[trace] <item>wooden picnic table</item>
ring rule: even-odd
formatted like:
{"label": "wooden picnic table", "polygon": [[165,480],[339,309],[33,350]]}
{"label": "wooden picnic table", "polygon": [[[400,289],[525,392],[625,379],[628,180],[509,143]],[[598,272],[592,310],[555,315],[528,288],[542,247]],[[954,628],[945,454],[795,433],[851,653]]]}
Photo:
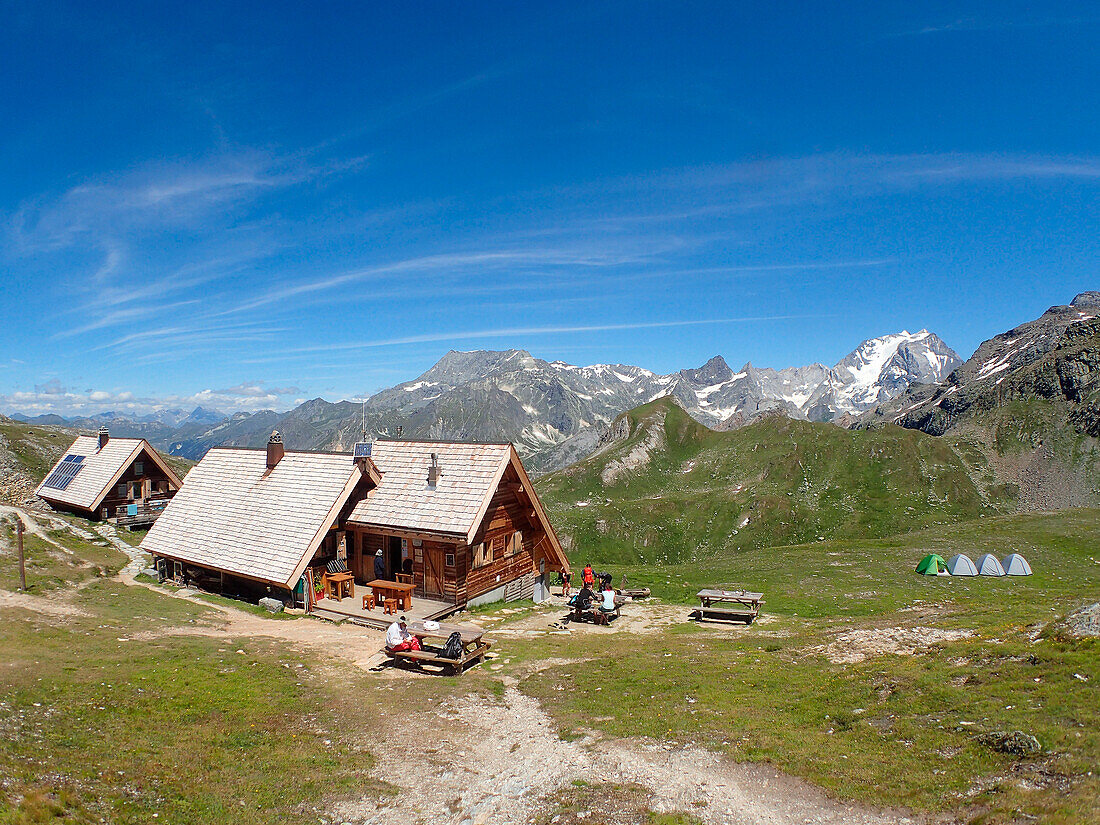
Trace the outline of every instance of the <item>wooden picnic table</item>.
{"label": "wooden picnic table", "polygon": [[325,583],[327,591],[326,596],[338,601],[345,597],[354,597],[354,577],[352,573],[348,572],[340,573],[325,573]]}
{"label": "wooden picnic table", "polygon": [[376,579],[367,583],[377,600],[388,598],[397,599],[401,604],[401,609],[406,610],[410,609],[412,605],[412,593],[415,588],[414,583],[405,583],[380,579]]}
{"label": "wooden picnic table", "polygon": [[394,651],[384,648],[386,655],[395,660],[410,662],[419,666],[426,664],[441,665],[444,671],[459,675],[468,663],[482,661],[492,644],[483,639],[484,630],[476,626],[440,624],[436,629],[428,630],[421,620],[407,623],[407,630],[421,640],[447,640],[453,632],[459,632],[464,653],[457,659],[444,657],[441,650],[425,645],[420,651]]}
{"label": "wooden picnic table", "polygon": [[626,603],[626,598],[621,596],[615,596],[615,611],[605,611],[600,607],[600,598],[594,598],[587,609],[581,609],[578,604],[573,607],[572,621],[582,621],[591,620],[594,624],[605,625],[609,623],[609,617],[613,616],[617,618],[621,615],[621,606]]}
{"label": "wooden picnic table", "polygon": [[750,624],[759,614],[760,605],[764,603],[763,593],[740,590],[704,589],[697,592],[702,606],[693,612],[697,614],[699,619],[710,618],[737,620]]}

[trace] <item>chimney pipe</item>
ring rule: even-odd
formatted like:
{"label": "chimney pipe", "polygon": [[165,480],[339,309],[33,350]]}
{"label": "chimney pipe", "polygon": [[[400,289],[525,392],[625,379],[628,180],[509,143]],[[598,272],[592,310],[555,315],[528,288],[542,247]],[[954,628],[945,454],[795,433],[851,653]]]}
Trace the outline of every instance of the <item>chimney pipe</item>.
{"label": "chimney pipe", "polygon": [[439,466],[437,453],[430,453],[431,459],[428,476],[428,482],[429,486],[435,486],[442,472],[441,467]]}
{"label": "chimney pipe", "polygon": [[97,450],[101,450],[109,442],[109,434],[107,426],[101,426],[98,431],[97,438]]}
{"label": "chimney pipe", "polygon": [[269,470],[275,468],[284,455],[285,451],[282,438],[278,431],[273,431],[267,445],[267,460],[266,465]]}

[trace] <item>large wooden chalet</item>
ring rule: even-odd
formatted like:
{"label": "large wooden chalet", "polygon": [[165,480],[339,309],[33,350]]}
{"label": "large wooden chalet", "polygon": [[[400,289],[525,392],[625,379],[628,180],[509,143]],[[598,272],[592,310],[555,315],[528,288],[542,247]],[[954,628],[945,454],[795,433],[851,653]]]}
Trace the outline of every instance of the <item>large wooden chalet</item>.
{"label": "large wooden chalet", "polygon": [[111,438],[105,426],[94,436],[79,436],[49,472],[35,493],[56,509],[73,512],[86,517],[112,521],[121,524],[139,524],[152,522],[161,514],[169,501],[181,487],[182,481],[152,446],[145,439]]}
{"label": "large wooden chalet", "polygon": [[265,450],[214,447],[188,475],[186,483],[141,545],[164,563],[167,575],[242,594],[263,591],[288,603],[332,609],[354,616],[365,611],[360,598],[314,601],[315,588],[330,561],[347,569],[360,587],[377,578],[412,578],[415,604],[431,608],[413,611],[420,619],[443,615],[467,605],[504,599],[541,599],[549,594],[549,575],[569,565],[556,535],[512,444],[380,440],[356,450],[361,455],[286,451],[276,432]]}

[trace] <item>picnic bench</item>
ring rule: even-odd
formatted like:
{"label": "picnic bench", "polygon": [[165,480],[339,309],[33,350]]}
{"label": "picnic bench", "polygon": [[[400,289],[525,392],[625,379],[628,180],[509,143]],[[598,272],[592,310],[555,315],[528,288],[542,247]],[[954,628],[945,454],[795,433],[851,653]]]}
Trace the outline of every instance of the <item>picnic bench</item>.
{"label": "picnic bench", "polygon": [[[482,661],[491,646],[491,642],[483,640],[484,630],[476,626],[439,624],[438,628],[429,631],[421,620],[407,623],[408,631],[422,642],[422,649],[418,651],[395,651],[383,647],[383,652],[394,661],[410,663],[418,667],[428,664],[441,666],[444,673],[460,675],[468,663]],[[460,633],[463,651],[462,657],[456,659],[444,657],[442,647],[425,644],[425,640],[446,640],[456,631]]]}
{"label": "picnic bench", "polygon": [[621,607],[627,600],[619,595],[615,597],[615,609],[611,611],[605,611],[601,608],[597,599],[593,599],[588,608],[583,609],[578,605],[573,606],[570,620],[578,622],[590,621],[598,625],[608,625],[611,617],[618,618],[621,614]]}
{"label": "picnic bench", "polygon": [[380,579],[376,579],[367,583],[376,599],[377,603],[381,604],[386,599],[394,599],[399,602],[402,610],[410,610],[412,603],[412,593],[415,588],[415,584]]}
{"label": "picnic bench", "polygon": [[733,621],[740,621],[750,625],[759,614],[760,605],[764,603],[763,594],[740,590],[704,589],[696,594],[700,600],[700,607],[692,611],[692,615],[699,620],[710,619]]}

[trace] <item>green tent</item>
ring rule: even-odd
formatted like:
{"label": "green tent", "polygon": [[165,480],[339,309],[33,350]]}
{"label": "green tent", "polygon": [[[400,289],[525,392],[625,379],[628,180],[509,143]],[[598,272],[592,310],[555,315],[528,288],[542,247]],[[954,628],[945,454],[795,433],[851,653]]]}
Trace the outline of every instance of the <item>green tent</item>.
{"label": "green tent", "polygon": [[916,568],[916,572],[926,575],[937,575],[943,572],[947,572],[947,564],[943,557],[937,554],[928,554],[919,563]]}

